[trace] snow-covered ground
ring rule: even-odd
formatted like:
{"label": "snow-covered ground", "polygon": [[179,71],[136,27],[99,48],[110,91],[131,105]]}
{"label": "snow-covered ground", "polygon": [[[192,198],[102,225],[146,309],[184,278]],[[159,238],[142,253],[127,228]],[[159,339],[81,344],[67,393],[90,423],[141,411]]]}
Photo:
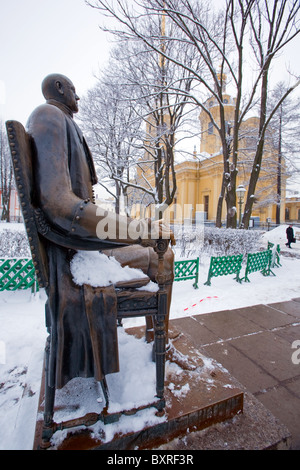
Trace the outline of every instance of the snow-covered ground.
{"label": "snow-covered ground", "polygon": [[[32,449],[42,369],[43,353],[46,335],[44,324],[44,311],[45,295],[42,290],[34,296],[28,291],[0,292],[0,449]],[[289,300],[300,296],[300,239],[290,251],[285,246],[285,225],[264,234],[261,245],[266,247],[268,240],[280,245],[282,251],[280,259],[282,266],[274,269],[275,276],[264,277],[259,273],[252,273],[249,277],[251,282],[239,284],[231,276],[212,278],[210,287],[204,285],[208,275],[209,258],[200,258],[200,269],[199,290],[192,287],[193,281],[175,282],[171,310],[171,319],[258,304]],[[127,334],[123,329],[119,329],[119,340],[121,372],[108,377],[108,385],[110,390],[112,411],[149,403],[155,392],[155,376],[154,365],[151,360],[151,346],[142,340],[138,340]],[[91,379],[75,379],[57,394],[57,400],[66,403],[70,384],[75,388],[81,404],[77,411],[78,415],[93,411],[100,412],[103,405],[96,400],[102,395]],[[121,418],[119,422],[105,427],[107,441],[118,431],[137,430],[162,418],[156,417],[153,409],[148,409],[134,416]],[[124,322],[125,328],[141,324],[142,319]],[[70,418],[65,416],[54,416],[57,421]],[[63,432],[58,432],[56,438],[58,442],[63,436]],[[101,422],[94,433],[101,433]]]}

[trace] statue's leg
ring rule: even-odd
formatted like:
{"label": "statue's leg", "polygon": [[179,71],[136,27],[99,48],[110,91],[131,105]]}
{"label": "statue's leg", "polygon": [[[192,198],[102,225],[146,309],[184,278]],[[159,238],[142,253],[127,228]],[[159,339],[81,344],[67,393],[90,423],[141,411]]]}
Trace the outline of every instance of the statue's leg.
{"label": "statue's leg", "polygon": [[[156,277],[158,270],[158,257],[153,248],[143,247],[140,245],[133,245],[131,246],[102,251],[108,256],[114,256],[119,261],[122,266],[127,266],[140,269],[153,281],[156,282]],[[172,288],[174,277],[174,254],[172,249],[169,247],[164,256],[164,273],[166,280],[165,289],[167,293],[167,311],[165,320],[166,342],[168,344],[168,328],[170,307],[172,295]],[[154,328],[153,319],[150,317],[146,317],[146,340],[149,342],[154,340]]]}
{"label": "statue's leg", "polygon": [[[168,335],[169,319],[170,309],[172,297],[172,292],[174,276],[174,254],[172,249],[168,247],[168,249],[164,256],[164,275],[166,280],[164,286],[167,296],[167,300],[165,322],[165,329],[166,337],[165,335],[166,345],[168,344]],[[155,281],[156,276],[158,269],[158,258],[156,254],[153,249],[150,249],[150,260],[148,269],[147,274],[151,280]],[[149,317],[146,320],[146,331],[154,332],[153,318]]]}
{"label": "statue's leg", "polygon": [[113,256],[123,267],[126,266],[133,268],[141,269],[146,275],[149,269],[150,259],[150,252],[148,248],[145,248],[140,245],[133,245],[129,246],[101,251],[108,256]]}

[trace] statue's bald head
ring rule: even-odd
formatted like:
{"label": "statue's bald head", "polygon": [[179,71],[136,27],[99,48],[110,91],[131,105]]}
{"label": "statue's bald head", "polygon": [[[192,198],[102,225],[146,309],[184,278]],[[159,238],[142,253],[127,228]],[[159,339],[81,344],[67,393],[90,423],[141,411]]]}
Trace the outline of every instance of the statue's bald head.
{"label": "statue's bald head", "polygon": [[71,80],[67,77],[61,74],[51,74],[46,76],[42,83],[42,93],[46,100],[50,100],[52,99],[60,102],[67,106],[72,112],[78,112],[78,107],[77,102],[79,98],[76,93],[75,88]]}

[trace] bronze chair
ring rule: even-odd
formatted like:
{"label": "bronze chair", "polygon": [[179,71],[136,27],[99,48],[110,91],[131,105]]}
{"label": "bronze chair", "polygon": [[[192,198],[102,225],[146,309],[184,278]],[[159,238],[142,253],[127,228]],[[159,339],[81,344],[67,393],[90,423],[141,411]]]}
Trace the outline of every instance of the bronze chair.
{"label": "bronze chair", "polygon": [[[66,248],[96,250],[98,249],[92,242],[87,249],[86,245],[81,246],[80,241],[75,242],[66,238],[49,226],[44,219],[42,211],[34,203],[34,186],[32,166],[32,138],[25,130],[22,124],[16,121],[7,121],[6,125],[15,177],[16,184],[18,192],[28,239],[39,286],[46,289],[49,284],[48,277],[48,264],[45,243],[47,239]],[[169,241],[161,239],[156,242],[155,250],[159,258],[157,281],[160,290],[154,293],[136,289],[150,280],[146,277],[142,280],[132,281],[128,283],[121,282],[115,285],[118,306],[117,319],[119,323],[125,318],[144,316],[152,317],[154,326],[154,351],[156,367],[156,397],[147,407],[153,406],[161,413],[165,407],[164,392],[165,362],[165,318],[167,311],[167,296],[164,286],[165,281],[163,263],[164,254],[168,247]],[[101,383],[106,402],[106,406],[100,414],[92,413],[77,419],[59,423],[53,422],[55,395],[55,388],[50,387],[47,380],[49,364],[50,332],[45,350],[45,385],[44,420],[41,447],[46,448],[50,446],[50,439],[55,431],[83,425],[89,426],[100,420],[106,424],[118,420],[122,413],[108,414],[109,397],[105,378]]]}

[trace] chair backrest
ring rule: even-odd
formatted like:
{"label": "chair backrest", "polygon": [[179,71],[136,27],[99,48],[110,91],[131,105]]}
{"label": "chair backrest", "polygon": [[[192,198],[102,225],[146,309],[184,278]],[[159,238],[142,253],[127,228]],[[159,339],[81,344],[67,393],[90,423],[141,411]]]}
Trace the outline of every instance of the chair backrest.
{"label": "chair backrest", "polygon": [[33,146],[32,139],[25,129],[22,124],[17,121],[6,121],[6,127],[8,136],[15,179],[29,244],[38,281],[40,287],[47,287],[49,283],[47,254],[45,248],[45,241],[39,233],[37,229],[35,212],[37,209],[34,204],[33,164]]}

